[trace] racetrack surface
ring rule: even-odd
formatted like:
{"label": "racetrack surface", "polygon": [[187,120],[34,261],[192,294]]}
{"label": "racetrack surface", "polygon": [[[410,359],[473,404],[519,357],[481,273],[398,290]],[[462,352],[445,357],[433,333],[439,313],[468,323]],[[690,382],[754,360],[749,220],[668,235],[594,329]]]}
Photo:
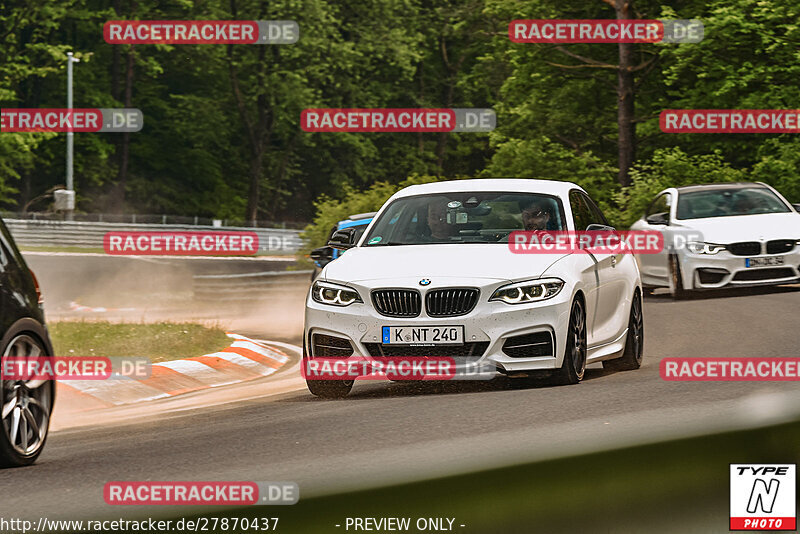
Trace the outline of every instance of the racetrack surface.
{"label": "racetrack surface", "polygon": [[[205,406],[201,397],[175,411],[166,410],[150,416],[99,419],[97,424],[53,431],[37,464],[28,468],[0,471],[0,517],[90,519],[183,514],[192,512],[186,508],[111,507],[103,503],[103,484],[116,480],[208,480],[297,481],[302,497],[388,484],[686,436],[765,424],[800,417],[797,383],[741,382],[737,383],[665,382],[659,376],[658,360],[669,356],[797,356],[800,336],[796,318],[800,312],[800,288],[793,286],[713,293],[677,303],[664,294],[645,298],[645,358],[639,371],[609,373],[592,365],[584,382],[576,386],[552,387],[543,382],[527,389],[513,389],[505,377],[481,383],[417,384],[359,382],[346,400],[326,401],[313,398],[298,379],[286,379],[278,395],[265,380],[262,392],[250,385],[246,395],[226,399],[224,403]],[[742,459],[719,457],[720,470]],[[357,515],[357,506],[347,514]]]}

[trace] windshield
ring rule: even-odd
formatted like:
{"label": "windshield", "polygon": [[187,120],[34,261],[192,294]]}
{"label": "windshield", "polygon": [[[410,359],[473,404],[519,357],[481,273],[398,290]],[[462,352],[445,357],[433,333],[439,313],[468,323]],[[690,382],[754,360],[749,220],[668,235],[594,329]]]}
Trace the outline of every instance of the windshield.
{"label": "windshield", "polygon": [[678,200],[677,219],[693,219],[773,213],[787,213],[791,211],[773,192],[766,188],[760,187],[743,187],[737,188],[713,189],[681,193]]}
{"label": "windshield", "polygon": [[524,193],[490,192],[461,192],[400,198],[391,203],[378,219],[364,242],[364,246],[411,245],[453,243],[507,243],[510,232],[518,230],[566,230],[562,205],[558,198],[547,195]]}

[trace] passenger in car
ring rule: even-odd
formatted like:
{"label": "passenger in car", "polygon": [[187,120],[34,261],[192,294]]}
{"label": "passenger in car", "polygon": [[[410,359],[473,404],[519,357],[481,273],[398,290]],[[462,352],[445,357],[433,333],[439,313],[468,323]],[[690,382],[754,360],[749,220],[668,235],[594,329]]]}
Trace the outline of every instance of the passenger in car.
{"label": "passenger in car", "polygon": [[533,199],[520,206],[525,231],[548,230],[548,224],[550,220],[550,213],[549,208],[541,199]]}

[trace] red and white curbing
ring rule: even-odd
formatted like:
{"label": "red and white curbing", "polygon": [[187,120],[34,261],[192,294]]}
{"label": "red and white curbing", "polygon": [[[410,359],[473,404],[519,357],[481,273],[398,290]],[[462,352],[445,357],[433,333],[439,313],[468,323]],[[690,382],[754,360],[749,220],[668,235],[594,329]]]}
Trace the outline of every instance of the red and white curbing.
{"label": "red and white curbing", "polygon": [[135,311],[137,308],[116,308],[94,307],[85,306],[78,303],[74,301],[70,301],[69,308],[71,311],[82,312],[103,313],[111,311],[119,312],[122,311]]}
{"label": "red and white curbing", "polygon": [[229,347],[215,353],[202,356],[153,364],[151,376],[143,380],[126,379],[97,381],[58,381],[58,395],[77,398],[83,409],[115,406],[170,397],[194,391],[247,381],[273,374],[289,361],[289,357],[276,347],[233,333],[226,334],[235,341]]}

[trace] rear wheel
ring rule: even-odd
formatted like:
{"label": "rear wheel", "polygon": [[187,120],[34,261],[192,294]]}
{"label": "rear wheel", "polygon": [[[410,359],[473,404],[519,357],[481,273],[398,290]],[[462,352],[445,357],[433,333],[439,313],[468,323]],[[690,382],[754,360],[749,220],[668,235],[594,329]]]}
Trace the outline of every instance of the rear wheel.
{"label": "rear wheel", "polygon": [[633,370],[638,369],[641,365],[643,353],[644,334],[643,325],[643,317],[641,299],[638,293],[635,293],[631,309],[625,348],[622,357],[611,360],[607,360],[603,361],[603,368],[609,370]]}
{"label": "rear wheel", "polygon": [[570,314],[564,358],[562,365],[554,377],[556,384],[575,384],[581,381],[585,371],[587,351],[586,316],[583,303],[580,299],[576,298],[573,302]]}
{"label": "rear wheel", "polygon": [[[54,396],[54,380],[1,380],[0,415],[2,422],[0,432],[0,467],[16,467],[29,465],[35,462],[43,448],[47,437]],[[2,359],[11,358],[36,358],[47,355],[43,346],[35,337],[21,333],[13,338],[3,352]]]}

